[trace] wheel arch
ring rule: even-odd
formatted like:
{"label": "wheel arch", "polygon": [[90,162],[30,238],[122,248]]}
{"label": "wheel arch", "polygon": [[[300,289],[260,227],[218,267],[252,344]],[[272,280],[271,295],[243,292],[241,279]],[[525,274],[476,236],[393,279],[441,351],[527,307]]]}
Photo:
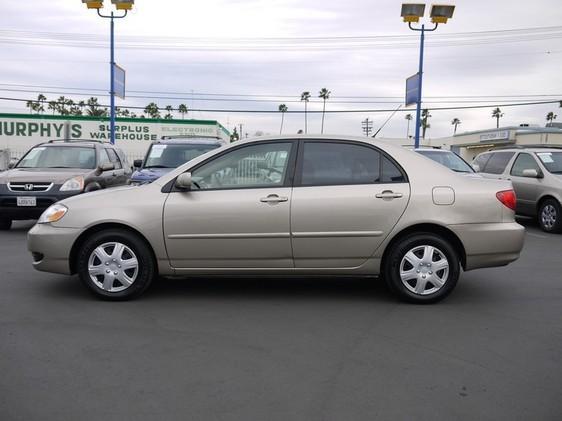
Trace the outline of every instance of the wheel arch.
{"label": "wheel arch", "polygon": [[75,274],[77,272],[76,267],[76,259],[78,251],[84,243],[88,237],[95,233],[110,229],[121,229],[130,232],[137,236],[146,244],[150,251],[156,270],[158,270],[157,260],[152,245],[142,233],[135,229],[125,224],[112,222],[110,223],[102,223],[90,227],[82,233],[81,233],[72,246],[69,257],[69,263],[71,274]]}
{"label": "wheel arch", "polygon": [[537,201],[536,208],[537,215],[538,215],[541,208],[541,207],[545,201],[551,199],[557,202],[562,206],[562,202],[559,199],[552,195],[548,194],[547,194],[543,196]]}
{"label": "wheel arch", "polygon": [[423,223],[419,224],[416,224],[403,229],[396,234],[387,245],[383,254],[381,261],[381,268],[385,267],[387,257],[390,251],[395,244],[402,239],[412,234],[427,233],[435,234],[440,236],[451,243],[452,246],[459,255],[461,265],[464,271],[466,267],[466,251],[459,237],[451,230],[441,225],[433,223]]}

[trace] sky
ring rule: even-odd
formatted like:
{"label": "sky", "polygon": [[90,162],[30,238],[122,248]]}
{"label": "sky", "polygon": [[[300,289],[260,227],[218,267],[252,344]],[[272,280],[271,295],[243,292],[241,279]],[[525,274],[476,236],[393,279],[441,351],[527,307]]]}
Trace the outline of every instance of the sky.
{"label": "sky", "polygon": [[[294,133],[305,127],[301,92],[311,91],[310,111],[322,111],[319,89],[328,88],[332,94],[325,107],[329,111],[363,111],[355,113],[326,113],[325,133],[362,135],[361,122],[369,117],[376,130],[393,114],[389,111],[403,105],[381,130],[378,137],[404,138],[407,134],[406,113],[415,114],[415,108],[403,108],[405,79],[418,71],[419,36],[400,19],[400,0],[267,0],[207,0],[199,3],[180,0],[136,0],[134,10],[124,19],[116,20],[116,62],[127,71],[127,99],[117,99],[118,107],[143,106],[153,101],[160,106],[186,104],[189,108],[211,111],[190,111],[186,118],[215,119],[230,129],[243,123],[243,131],[251,136],[258,132],[273,134],[280,132],[281,115],[277,111],[280,103],[287,104],[283,133]],[[504,114],[500,125],[545,124],[545,115],[551,111],[562,116],[558,103],[512,107],[501,104],[562,100],[562,10],[558,0],[451,0],[456,7],[453,19],[426,35],[423,105],[431,110],[429,139],[452,135],[452,118],[460,118],[459,132],[495,128],[496,121],[491,116],[492,106],[499,105]],[[50,101],[62,95],[78,100],[97,95],[101,103],[109,104],[109,23],[77,0],[1,0],[0,43],[2,62],[0,69],[0,97],[30,99],[43,92]],[[24,102],[0,100],[0,112],[27,112]],[[321,132],[321,113],[308,113],[308,133]],[[437,108],[484,105],[489,108],[445,110]],[[274,111],[270,113],[218,112],[212,110]],[[104,13],[111,13],[111,3],[106,0]]]}

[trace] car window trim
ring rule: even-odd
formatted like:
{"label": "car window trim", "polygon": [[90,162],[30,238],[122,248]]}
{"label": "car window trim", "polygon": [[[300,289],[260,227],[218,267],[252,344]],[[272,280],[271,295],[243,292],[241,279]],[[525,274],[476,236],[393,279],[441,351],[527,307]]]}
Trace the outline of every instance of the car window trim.
{"label": "car window trim", "polygon": [[[287,168],[284,180],[282,184],[271,186],[250,186],[234,188],[225,188],[197,189],[191,190],[200,192],[215,191],[247,190],[252,189],[282,188],[292,187],[296,163],[296,158],[299,147],[299,143],[298,139],[279,139],[277,140],[268,140],[243,144],[230,148],[208,158],[185,171],[192,173],[204,165],[227,154],[243,148],[267,144],[283,144],[287,143],[291,144],[290,153],[288,160]],[[165,193],[180,192],[186,192],[175,187],[175,181],[177,177],[175,177],[162,187],[161,192]]]}
{"label": "car window trim", "polygon": [[[322,139],[300,139],[301,146],[299,149],[299,153],[297,158],[296,171],[294,179],[293,187],[322,187],[326,186],[359,185],[399,184],[409,183],[409,179],[407,174],[401,165],[398,164],[396,160],[383,150],[371,144],[352,140]],[[370,183],[339,183],[317,184],[302,184],[302,178],[304,147],[304,143],[324,143],[347,144],[370,148],[379,153],[379,179],[382,179],[382,169],[383,158],[386,157],[399,171],[404,179],[403,181],[374,182]]]}

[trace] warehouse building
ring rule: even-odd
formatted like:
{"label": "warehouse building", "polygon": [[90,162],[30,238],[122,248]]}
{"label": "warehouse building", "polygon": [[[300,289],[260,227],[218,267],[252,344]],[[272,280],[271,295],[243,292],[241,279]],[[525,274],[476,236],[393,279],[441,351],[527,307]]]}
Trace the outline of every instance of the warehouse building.
{"label": "warehouse building", "polygon": [[[0,150],[8,151],[12,157],[19,157],[34,145],[53,139],[97,140],[106,141],[110,140],[109,125],[108,117],[69,116],[34,114],[0,114]],[[214,120],[175,119],[171,120],[163,119],[117,118],[116,123],[116,142],[131,159],[142,158],[151,142],[160,139],[164,136],[177,136],[196,135],[213,136],[228,142],[230,141],[230,132],[218,122]]]}

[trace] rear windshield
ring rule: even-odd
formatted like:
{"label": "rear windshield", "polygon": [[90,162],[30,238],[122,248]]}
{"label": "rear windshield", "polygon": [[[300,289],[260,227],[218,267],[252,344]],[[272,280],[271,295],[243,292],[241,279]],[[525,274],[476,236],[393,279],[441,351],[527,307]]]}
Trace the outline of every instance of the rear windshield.
{"label": "rear windshield", "polygon": [[205,153],[217,148],[220,145],[214,144],[186,144],[176,145],[154,144],[149,150],[144,164],[144,168],[175,168]]}
{"label": "rear windshield", "polygon": [[417,152],[431,159],[432,160],[441,164],[456,172],[467,173],[473,173],[474,171],[471,166],[467,163],[460,157],[453,152],[449,152],[426,150],[418,150]]}
{"label": "rear windshield", "polygon": [[562,174],[562,151],[560,152],[537,152],[536,154],[543,164],[548,171],[554,174]]}
{"label": "rear windshield", "polygon": [[54,146],[47,147],[36,147],[31,149],[19,162],[15,168],[64,168],[93,169],[96,167],[96,162],[95,149],[90,147]]}

